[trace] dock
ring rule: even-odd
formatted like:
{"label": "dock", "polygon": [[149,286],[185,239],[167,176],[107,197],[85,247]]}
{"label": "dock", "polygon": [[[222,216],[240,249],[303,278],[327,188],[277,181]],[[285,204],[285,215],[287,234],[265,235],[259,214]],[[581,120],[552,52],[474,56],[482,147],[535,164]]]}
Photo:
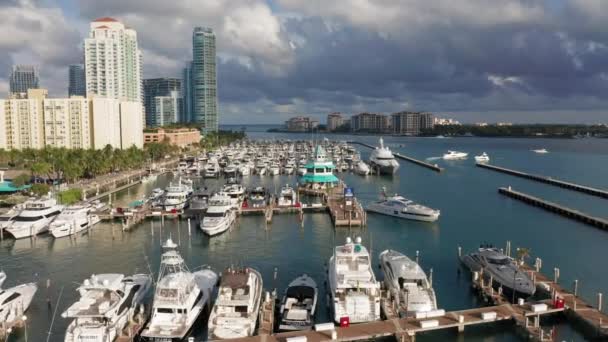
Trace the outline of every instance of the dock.
{"label": "dock", "polygon": [[477,167],[512,175],[517,177],[524,178],[540,182],[583,193],[603,198],[608,198],[608,191],[561,180],[546,176],[532,174],[484,163],[476,163]]}
{"label": "dock", "polygon": [[[444,169],[440,167],[436,164],[433,164],[420,160],[401,154],[397,153],[393,153],[394,156],[399,159],[407,161],[426,168],[430,169],[437,172],[442,172]],[[357,141],[349,141],[346,143],[352,144],[356,144],[367,147],[371,149],[375,149],[376,147],[372,145],[365,143]]]}
{"label": "dock", "polygon": [[574,209],[569,208],[558,204],[511,189],[511,187],[502,187],[497,190],[502,194],[512,198],[543,209],[558,214],[567,218],[581,222],[604,230],[608,230],[608,220],[601,218],[592,216]]}

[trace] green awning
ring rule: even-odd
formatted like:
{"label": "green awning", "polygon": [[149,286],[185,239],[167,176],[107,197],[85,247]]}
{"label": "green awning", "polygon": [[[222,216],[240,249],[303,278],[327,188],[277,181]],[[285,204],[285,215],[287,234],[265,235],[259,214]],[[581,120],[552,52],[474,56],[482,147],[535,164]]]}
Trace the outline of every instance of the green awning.
{"label": "green awning", "polygon": [[340,181],[339,180],[336,176],[332,174],[328,175],[322,175],[306,174],[300,178],[300,182],[303,183],[337,183]]}
{"label": "green awning", "polygon": [[32,186],[30,185],[26,185],[19,187],[15,187],[11,181],[3,181],[5,182],[0,182],[0,193],[12,193],[28,189]]}

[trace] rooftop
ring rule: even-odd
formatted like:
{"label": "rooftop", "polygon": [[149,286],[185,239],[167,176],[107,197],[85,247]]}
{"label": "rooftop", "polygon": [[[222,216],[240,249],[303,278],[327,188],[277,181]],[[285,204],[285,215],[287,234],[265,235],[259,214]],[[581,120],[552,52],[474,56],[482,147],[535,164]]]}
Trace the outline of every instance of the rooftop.
{"label": "rooftop", "polygon": [[102,17],[94,20],[94,22],[117,22],[119,21],[115,19],[110,17]]}

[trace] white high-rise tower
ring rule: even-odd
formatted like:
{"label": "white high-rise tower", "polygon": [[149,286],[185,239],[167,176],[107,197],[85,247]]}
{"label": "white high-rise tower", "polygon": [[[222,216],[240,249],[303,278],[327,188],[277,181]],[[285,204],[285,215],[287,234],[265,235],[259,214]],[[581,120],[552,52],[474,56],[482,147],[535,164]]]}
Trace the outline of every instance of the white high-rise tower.
{"label": "white high-rise tower", "polygon": [[84,44],[86,80],[86,93],[103,97],[120,99],[124,101],[143,102],[143,93],[141,53],[138,47],[137,34],[135,30],[125,27],[125,25],[113,18],[104,17],[91,22],[89,37],[85,39]]}

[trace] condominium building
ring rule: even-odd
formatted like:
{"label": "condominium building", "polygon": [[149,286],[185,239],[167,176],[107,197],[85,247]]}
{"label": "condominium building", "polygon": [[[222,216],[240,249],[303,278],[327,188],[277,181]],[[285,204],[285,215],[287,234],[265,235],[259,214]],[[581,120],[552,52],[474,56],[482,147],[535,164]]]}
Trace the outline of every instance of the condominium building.
{"label": "condominium building", "polygon": [[141,114],[143,110],[141,102],[135,101],[122,101],[119,103],[120,121],[120,148],[125,149],[132,147],[143,148],[143,131],[144,127],[141,118]]}
{"label": "condominium building", "polygon": [[86,77],[86,94],[93,94],[98,96],[129,101],[143,101],[142,78],[142,56],[138,46],[136,30],[124,27],[125,25],[113,18],[104,17],[91,22],[89,37],[84,40],[85,67]]}
{"label": "condominium building", "polygon": [[360,113],[352,116],[351,121],[351,130],[354,132],[363,132],[380,133],[387,132],[390,128],[390,121],[388,116],[383,114],[367,113]]}
{"label": "condominium building", "polygon": [[182,99],[179,91],[173,91],[167,96],[156,96],[154,99],[154,108],[153,119],[154,125],[147,125],[150,126],[162,126],[179,122],[179,120],[181,113],[182,103]]}
{"label": "condominium building", "polygon": [[74,149],[88,149],[93,147],[92,113],[89,99],[82,97],[69,97],[71,98],[53,99],[45,99],[43,103],[44,105],[44,137],[45,145],[51,147]]}
{"label": "condominium building", "polygon": [[9,78],[9,90],[10,94],[25,94],[30,89],[39,89],[39,77],[38,70],[35,66],[29,65],[13,65]]}
{"label": "condominium building", "polygon": [[218,108],[216,67],[216,36],[211,28],[195,27],[193,33],[192,39],[193,49],[193,57],[191,67],[190,91],[192,111],[192,122],[198,123],[204,133],[217,132],[219,119]]}
{"label": "condominium building", "polygon": [[98,149],[103,149],[107,144],[115,148],[121,148],[120,102],[115,99],[99,97],[94,97],[91,102],[92,110],[92,120],[94,129],[93,134],[93,148]]}
{"label": "condominium building", "polygon": [[185,123],[194,121],[193,96],[192,73],[192,61],[186,62],[186,66],[183,70],[182,75],[182,114],[179,121]]}
{"label": "condominium building", "polygon": [[148,79],[144,80],[144,103],[146,115],[146,126],[151,127],[161,126],[166,124],[178,122],[182,115],[182,97],[181,95],[182,83],[181,79],[175,78],[157,78],[153,79]]}
{"label": "condominium building", "polygon": [[4,146],[0,146],[0,148],[11,149],[23,149],[27,148],[36,149],[44,148],[44,127],[43,102],[47,95],[47,91],[43,89],[33,89],[28,89],[24,98],[13,98],[2,101],[3,113],[3,124],[5,131],[0,133],[0,135],[5,135],[4,142]]}
{"label": "condominium building", "polygon": [[332,113],[328,114],[327,119],[327,130],[330,131],[334,131],[338,128],[344,125],[346,122],[344,118],[341,113],[334,112],[336,113]]}
{"label": "condominium building", "polygon": [[394,113],[391,115],[392,121],[392,130],[394,134],[409,135],[419,135],[423,130],[428,129],[432,129],[434,125],[433,115],[431,113],[409,112],[405,111],[403,112]]}
{"label": "condominium building", "polygon": [[319,124],[318,120],[315,120],[308,117],[298,116],[289,119],[285,123],[285,127],[287,131],[294,132],[308,132],[318,127]]}
{"label": "condominium building", "polygon": [[73,64],[69,66],[69,75],[68,95],[69,97],[76,96],[86,96],[86,79],[84,65],[82,64]]}

